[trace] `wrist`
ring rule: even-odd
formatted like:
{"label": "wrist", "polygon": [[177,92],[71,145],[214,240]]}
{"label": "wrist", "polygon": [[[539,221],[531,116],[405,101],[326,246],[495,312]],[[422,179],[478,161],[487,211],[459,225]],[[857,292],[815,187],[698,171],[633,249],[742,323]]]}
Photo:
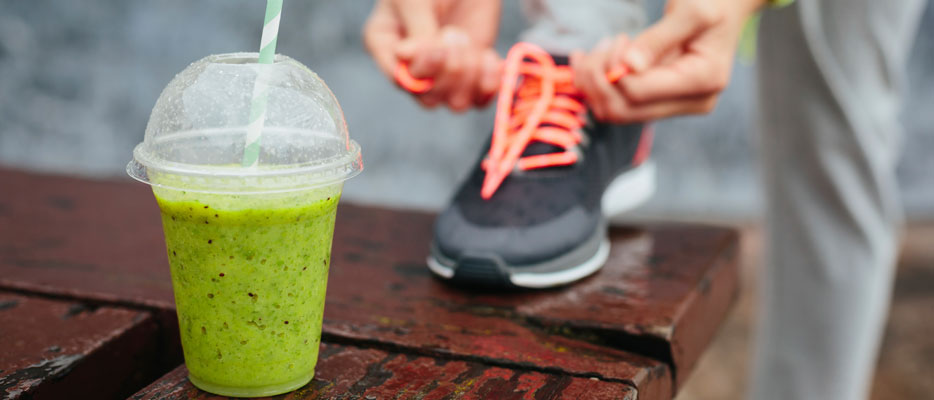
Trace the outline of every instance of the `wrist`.
{"label": "wrist", "polygon": [[792,4],[796,0],[743,0],[745,1],[748,14],[747,16],[751,16],[761,11],[765,8],[780,8],[785,7]]}
{"label": "wrist", "polygon": [[742,0],[737,2],[731,1],[727,1],[726,12],[726,19],[729,25],[735,29],[738,33],[743,27],[748,20],[758,14],[762,8],[766,7],[771,0]]}
{"label": "wrist", "polygon": [[741,0],[742,5],[741,10],[741,14],[740,18],[744,20],[754,15],[773,3],[777,1],[786,1],[784,0]]}

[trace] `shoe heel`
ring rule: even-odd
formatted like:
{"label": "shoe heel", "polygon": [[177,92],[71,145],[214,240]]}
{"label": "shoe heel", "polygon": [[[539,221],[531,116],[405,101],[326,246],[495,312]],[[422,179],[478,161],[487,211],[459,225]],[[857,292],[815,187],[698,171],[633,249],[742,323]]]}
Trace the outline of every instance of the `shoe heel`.
{"label": "shoe heel", "polygon": [[458,265],[454,272],[453,281],[470,285],[489,286],[497,286],[495,287],[509,286],[509,280],[507,274],[502,271],[499,266],[492,260],[480,258],[466,257],[459,261]]}

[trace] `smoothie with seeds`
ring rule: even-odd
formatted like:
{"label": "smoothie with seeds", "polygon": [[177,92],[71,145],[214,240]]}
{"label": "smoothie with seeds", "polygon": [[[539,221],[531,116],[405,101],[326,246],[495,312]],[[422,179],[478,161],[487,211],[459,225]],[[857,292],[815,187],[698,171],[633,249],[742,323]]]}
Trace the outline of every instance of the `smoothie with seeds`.
{"label": "smoothie with seeds", "polygon": [[192,382],[203,388],[236,389],[238,393],[251,394],[251,387],[242,384],[249,382],[267,390],[271,387],[294,388],[308,382],[313,376],[318,353],[332,238],[340,188],[270,195],[233,195],[194,193],[158,188],[154,189],[161,212],[175,295],[184,355]]}

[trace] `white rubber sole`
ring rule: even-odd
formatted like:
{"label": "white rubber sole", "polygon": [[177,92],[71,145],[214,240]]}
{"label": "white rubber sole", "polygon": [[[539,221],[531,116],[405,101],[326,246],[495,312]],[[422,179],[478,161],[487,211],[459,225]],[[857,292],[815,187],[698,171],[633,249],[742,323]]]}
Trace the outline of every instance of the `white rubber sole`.
{"label": "white rubber sole", "polygon": [[435,274],[442,278],[449,279],[453,278],[454,274],[454,270],[453,269],[443,265],[432,256],[427,256],[427,265],[430,270]]}
{"label": "white rubber sole", "polygon": [[595,255],[583,263],[575,267],[561,271],[549,273],[539,273],[535,274],[521,273],[512,274],[509,278],[512,284],[520,287],[538,289],[564,285],[584,278],[592,274],[601,269],[608,259],[610,247],[610,243],[608,239],[604,239],[601,243]]}
{"label": "white rubber sole", "polygon": [[609,184],[602,197],[601,205],[604,216],[608,218],[631,210],[641,205],[650,199],[655,192],[656,170],[655,162],[648,160],[633,170],[617,177]]}
{"label": "white rubber sole", "polygon": [[[602,212],[607,218],[633,209],[644,203],[654,194],[655,186],[655,164],[651,161],[647,161],[635,169],[617,177],[607,187],[601,200]],[[565,285],[582,279],[596,272],[603,267],[609,257],[610,245],[608,238],[604,238],[593,256],[581,264],[565,270],[547,273],[512,273],[507,277],[513,285],[524,288],[539,289]],[[427,266],[436,275],[445,279],[452,279],[455,274],[454,269],[444,265],[430,255],[427,259]]]}
{"label": "white rubber sole", "polygon": [[[608,239],[603,239],[595,255],[585,262],[570,269],[549,273],[519,273],[511,274],[508,278],[513,285],[520,287],[538,289],[564,285],[584,278],[598,271],[605,263],[609,257],[610,243]],[[435,274],[446,279],[451,279],[454,275],[454,270],[440,263],[434,257],[428,256],[427,261],[428,268]]]}

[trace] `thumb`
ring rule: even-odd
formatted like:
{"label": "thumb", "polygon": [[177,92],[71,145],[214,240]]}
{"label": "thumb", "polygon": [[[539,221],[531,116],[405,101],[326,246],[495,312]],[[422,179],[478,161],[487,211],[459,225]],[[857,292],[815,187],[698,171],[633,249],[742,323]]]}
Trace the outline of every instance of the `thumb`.
{"label": "thumb", "polygon": [[394,4],[397,17],[403,31],[402,38],[394,50],[397,57],[402,60],[409,61],[418,53],[432,47],[432,43],[436,38],[439,29],[437,17],[433,8],[433,0],[397,0]]}
{"label": "thumb", "polygon": [[623,55],[625,62],[636,72],[641,72],[656,62],[663,55],[673,48],[682,46],[690,39],[716,22],[710,14],[698,9],[693,9],[689,6],[676,7],[666,14],[658,22],[648,28],[633,40]]}

